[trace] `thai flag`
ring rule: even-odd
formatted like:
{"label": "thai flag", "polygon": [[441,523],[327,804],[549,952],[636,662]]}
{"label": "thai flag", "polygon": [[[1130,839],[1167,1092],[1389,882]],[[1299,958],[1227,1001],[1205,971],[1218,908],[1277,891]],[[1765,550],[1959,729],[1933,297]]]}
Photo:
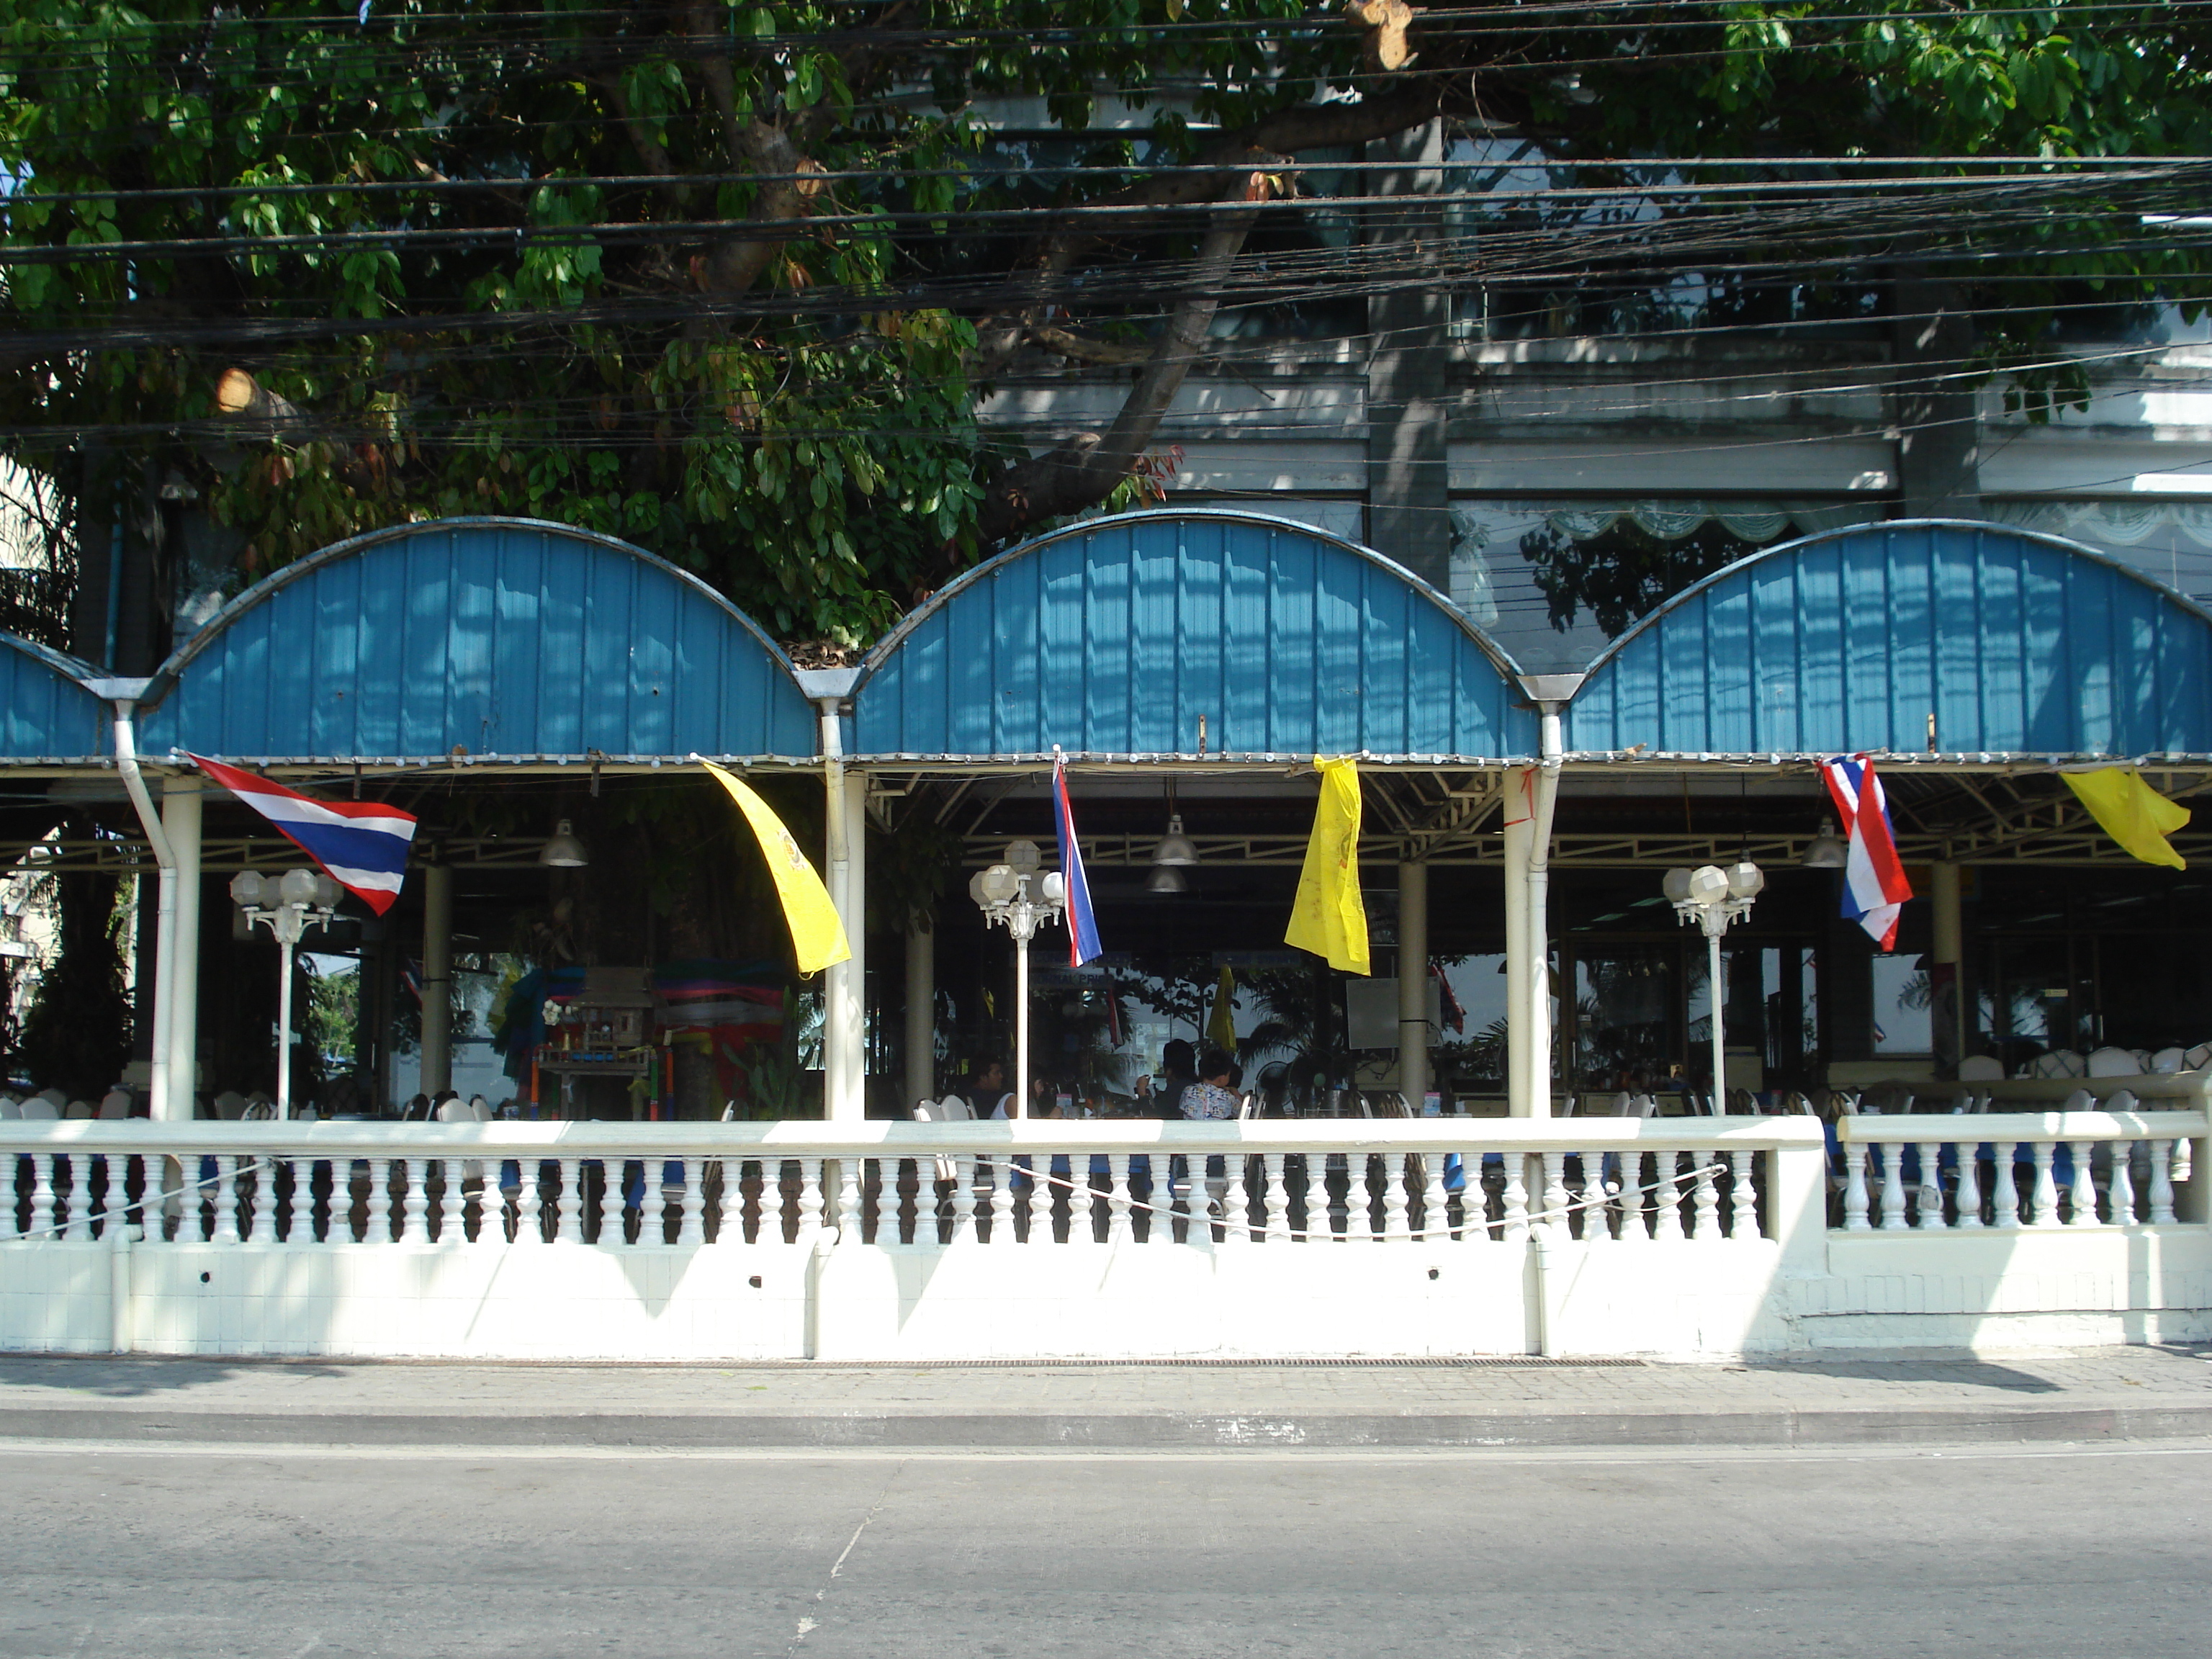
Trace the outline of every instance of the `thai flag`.
{"label": "thai flag", "polygon": [[1063,760],[1055,748],[1054,785],[1055,825],[1065,890],[1065,907],[1070,945],[1070,966],[1080,966],[1103,954],[1073,817]]}
{"label": "thai flag", "polygon": [[408,813],[381,804],[367,802],[331,802],[313,799],[243,770],[194,756],[190,757],[206,775],[263,816],[336,880],[380,916],[389,909],[399,895],[417,819]]}
{"label": "thai flag", "polygon": [[1869,757],[1837,757],[1823,763],[1822,774],[1844,827],[1848,849],[1840,915],[1857,921],[1884,952],[1893,949],[1901,906],[1913,896],[1895,848],[1886,800]]}

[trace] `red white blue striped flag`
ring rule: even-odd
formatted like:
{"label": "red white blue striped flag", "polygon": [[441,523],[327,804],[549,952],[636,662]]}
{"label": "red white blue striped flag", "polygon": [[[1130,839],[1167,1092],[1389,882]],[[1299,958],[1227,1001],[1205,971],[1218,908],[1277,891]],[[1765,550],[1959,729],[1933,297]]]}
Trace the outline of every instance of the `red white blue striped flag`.
{"label": "red white blue striped flag", "polygon": [[1063,760],[1056,748],[1053,781],[1055,823],[1065,890],[1064,904],[1070,944],[1070,965],[1079,967],[1103,954],[1073,820]]}
{"label": "red white blue striped flag", "polygon": [[206,775],[260,814],[337,882],[381,916],[398,897],[417,819],[405,811],[376,802],[328,802],[304,795],[249,772],[196,756],[190,757]]}
{"label": "red white blue striped flag", "polygon": [[1869,757],[1863,756],[1835,757],[1822,763],[1823,776],[1844,826],[1848,849],[1841,900],[1841,915],[1859,922],[1882,951],[1893,950],[1901,906],[1913,896],[1895,848],[1886,799]]}

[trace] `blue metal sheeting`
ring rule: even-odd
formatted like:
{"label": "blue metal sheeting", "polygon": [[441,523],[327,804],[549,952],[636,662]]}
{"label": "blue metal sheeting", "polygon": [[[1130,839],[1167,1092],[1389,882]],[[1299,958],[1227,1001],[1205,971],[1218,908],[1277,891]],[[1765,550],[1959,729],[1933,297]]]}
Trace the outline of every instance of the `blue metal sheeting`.
{"label": "blue metal sheeting", "polygon": [[216,755],[301,760],[468,755],[514,758],[708,755],[812,757],[816,723],[783,653],[747,618],[697,580],[631,545],[553,524],[464,518],[410,526],[337,544],[278,572],[233,601],[167,663],[149,690],[140,745],[149,755],[179,747]]}
{"label": "blue metal sheeting", "polygon": [[1920,520],[1819,535],[1762,552],[1709,578],[1638,624],[1598,658],[1567,714],[1567,746],[1583,753],[1643,747],[1653,753],[1826,754],[1864,750],[1928,751],[1931,713],[1938,752],[2078,756],[2212,753],[2212,617],[2180,595],[2075,543],[1984,524]]}
{"label": "blue metal sheeting", "polygon": [[100,677],[101,670],[13,634],[0,632],[0,763],[63,763],[83,764],[112,753],[109,726],[112,710],[81,682]]}
{"label": "blue metal sheeting", "polygon": [[853,750],[860,757],[1035,757],[1054,746],[1091,756],[1195,753],[1205,717],[1208,753],[1229,757],[1337,754],[1459,758],[1528,757],[1536,746],[1535,723],[1509,680],[1514,665],[1432,589],[1377,555],[1306,526],[1250,514],[1173,512],[1122,515],[1079,525],[1014,549],[952,584],[910,617],[869,655],[854,696]]}

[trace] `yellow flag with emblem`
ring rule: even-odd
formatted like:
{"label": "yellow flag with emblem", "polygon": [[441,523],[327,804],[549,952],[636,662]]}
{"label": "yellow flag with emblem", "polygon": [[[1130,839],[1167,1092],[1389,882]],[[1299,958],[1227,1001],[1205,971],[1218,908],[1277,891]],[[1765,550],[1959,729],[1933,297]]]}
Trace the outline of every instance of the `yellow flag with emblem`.
{"label": "yellow flag with emblem", "polygon": [[787,919],[799,972],[806,975],[851,957],[849,942],[824,884],[781,819],[763,799],[739,778],[712,763],[703,763],[735,802],[753,832],[769,867]]}
{"label": "yellow flag with emblem", "polygon": [[2185,870],[2185,861],[2166,838],[2191,822],[2191,812],[2154,792],[2134,768],[2108,768],[2084,773],[2061,773],[2064,781],[2100,827],[2124,850],[2143,862]]}
{"label": "yellow flag with emblem", "polygon": [[1236,1051],[1237,1042],[1233,1010],[1233,998],[1236,982],[1233,969],[1224,964],[1221,969],[1206,1032],[1209,1044],[1233,1056]]}
{"label": "yellow flag with emblem", "polygon": [[1285,943],[1323,957],[1334,969],[1364,975],[1370,973],[1368,932],[1359,880],[1358,857],[1362,800],[1356,762],[1350,758],[1331,761],[1315,757],[1322,787]]}

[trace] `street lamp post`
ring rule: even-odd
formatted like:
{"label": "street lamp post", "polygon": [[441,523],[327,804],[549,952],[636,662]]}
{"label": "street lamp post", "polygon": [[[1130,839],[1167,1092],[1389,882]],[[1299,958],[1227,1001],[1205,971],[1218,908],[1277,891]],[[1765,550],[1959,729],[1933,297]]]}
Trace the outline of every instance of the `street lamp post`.
{"label": "street lamp post", "polygon": [[1026,1117],[1029,1085],[1029,1033],[1028,946],[1042,922],[1060,920],[1065,898],[1064,878],[1059,871],[1039,872],[1040,853],[1036,843],[1022,839],[1008,845],[1002,860],[972,877],[969,890],[988,924],[1003,925],[1016,945],[1016,1044],[1013,1118]]}
{"label": "street lamp post", "polygon": [[341,891],[330,876],[296,867],[273,879],[250,870],[234,877],[229,891],[250,925],[264,923],[280,945],[279,1050],[276,1113],[279,1121],[290,1118],[293,969],[295,947],[310,924],[325,924],[332,920]]}
{"label": "street lamp post", "polygon": [[1712,1061],[1712,1108],[1715,1116],[1726,1114],[1725,1051],[1723,1024],[1721,939],[1731,923],[1747,915],[1764,885],[1764,873],[1747,859],[1725,870],[1715,866],[1670,870],[1662,882],[1662,890],[1683,923],[1695,922],[1705,936],[1709,950],[1709,1001],[1711,1014]]}

